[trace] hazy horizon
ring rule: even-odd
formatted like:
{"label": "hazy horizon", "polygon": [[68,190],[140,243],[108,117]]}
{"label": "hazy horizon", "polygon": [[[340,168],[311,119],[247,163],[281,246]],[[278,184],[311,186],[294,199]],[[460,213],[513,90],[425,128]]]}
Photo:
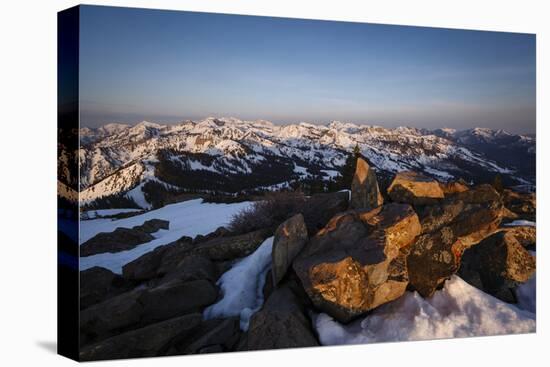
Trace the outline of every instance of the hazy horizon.
{"label": "hazy horizon", "polygon": [[196,120],[211,116],[236,117],[245,120],[263,119],[278,124],[296,123],[302,121],[325,124],[333,120],[388,127],[407,126],[430,129],[447,127],[459,130],[481,127],[528,134],[536,134],[536,58],[535,35],[356,23],[108,7],[81,6],[80,102],[82,126],[96,127],[113,122],[134,124],[143,120],[161,123],[176,123],[188,119]]}

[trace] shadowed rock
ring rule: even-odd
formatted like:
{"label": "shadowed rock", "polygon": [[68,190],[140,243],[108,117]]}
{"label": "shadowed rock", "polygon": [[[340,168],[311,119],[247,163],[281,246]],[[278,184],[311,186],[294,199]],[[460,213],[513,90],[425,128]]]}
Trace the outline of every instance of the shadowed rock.
{"label": "shadowed rock", "polygon": [[459,274],[464,280],[490,294],[507,302],[516,302],[511,290],[519,284],[525,282],[534,274],[536,266],[535,258],[524,248],[514,236],[514,232],[502,231],[496,233],[464,252]]}
{"label": "shadowed rock", "polygon": [[434,232],[420,235],[411,247],[410,253],[407,259],[407,264],[410,286],[424,297],[430,297],[444,282],[449,277],[457,271],[460,263],[460,256],[462,245],[460,241],[449,227],[445,227]]}
{"label": "shadowed rock", "polygon": [[80,245],[80,256],[84,257],[106,252],[113,253],[132,249],[141,244],[152,241],[155,238],[150,234],[140,230],[124,228],[118,228],[111,232],[99,233],[87,241]]}
{"label": "shadowed rock", "polygon": [[503,199],[505,207],[514,213],[518,215],[519,218],[534,221],[536,220],[536,195],[533,193],[524,193],[516,192],[511,190],[505,189],[503,192]]}
{"label": "shadowed rock", "polygon": [[248,332],[247,344],[246,349],[251,350],[258,350],[288,348],[318,346],[319,344],[312,330],[311,322],[305,314],[303,306],[290,287],[286,285],[275,290],[270,296],[261,310],[252,316]]}
{"label": "shadowed rock", "polygon": [[357,160],[356,169],[352,182],[351,189],[351,195],[350,208],[371,210],[383,204],[383,199],[381,194],[379,188],[375,172],[373,171],[365,160],[359,157]]}
{"label": "shadowed rock", "polygon": [[272,275],[273,285],[275,286],[282,280],[295,257],[302,249],[308,239],[308,233],[302,214],[297,214],[284,222],[278,227],[275,233],[272,250]]}
{"label": "shadowed rock", "polygon": [[125,332],[121,334],[88,346],[81,349],[80,356],[81,360],[86,361],[126,358],[146,357],[161,356],[174,340],[185,337],[191,334],[200,323],[202,318],[201,314],[191,314],[161,322],[138,329]]}
{"label": "shadowed rock", "polygon": [[393,203],[370,211],[350,211],[335,216],[324,229],[311,239],[303,251],[294,262],[294,268],[308,294],[315,306],[343,323],[378,306],[401,296],[405,290],[408,280],[405,273],[403,248],[411,244],[420,232],[420,224],[417,216],[409,205]]}
{"label": "shadowed rock", "polygon": [[126,281],[119,275],[114,273],[107,269],[100,267],[94,267],[80,272],[80,309],[84,309],[92,305],[100,302],[106,299],[117,295],[127,291],[131,288],[131,284]]}
{"label": "shadowed rock", "polygon": [[429,205],[438,203],[440,199],[444,199],[444,193],[439,184],[436,180],[427,177],[415,172],[399,172],[395,177],[388,189],[388,194],[393,202],[406,203],[414,205]]}

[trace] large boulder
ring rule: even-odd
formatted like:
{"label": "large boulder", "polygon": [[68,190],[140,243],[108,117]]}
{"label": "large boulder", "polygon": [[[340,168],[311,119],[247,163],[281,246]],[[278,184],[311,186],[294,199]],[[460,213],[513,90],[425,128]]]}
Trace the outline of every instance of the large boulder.
{"label": "large boulder", "polygon": [[519,284],[525,282],[534,274],[536,267],[535,257],[526,250],[515,237],[513,232],[501,231],[492,235],[476,245],[465,251],[463,255],[459,273],[460,277],[469,283],[496,297],[508,302],[516,301],[511,290]]}
{"label": "large boulder", "polygon": [[163,320],[191,312],[197,312],[216,301],[218,294],[217,288],[210,282],[206,280],[200,280],[185,282],[174,280],[174,281],[163,283],[142,293],[139,298],[139,303],[143,306],[143,310],[141,322],[145,324]]}
{"label": "large boulder", "polygon": [[114,273],[107,269],[100,267],[93,267],[80,272],[80,285],[79,289],[80,293],[80,310],[84,309],[92,305],[100,302],[106,299],[128,291],[132,287],[129,283],[119,275]]}
{"label": "large boulder", "polygon": [[505,207],[514,213],[518,215],[519,218],[534,221],[536,220],[536,195],[533,193],[522,193],[514,191],[507,189],[503,190],[503,199]]}
{"label": "large boulder", "polygon": [[284,222],[278,227],[275,233],[272,249],[272,275],[273,285],[275,286],[282,280],[295,257],[302,249],[308,239],[308,232],[302,214],[297,214]]}
{"label": "large boulder", "polygon": [[319,344],[312,329],[311,323],[305,312],[304,308],[299,299],[287,284],[275,290],[269,297],[261,310],[253,315],[250,322],[245,349],[254,350],[274,349],[318,346]]}
{"label": "large boulder", "polygon": [[417,215],[409,205],[392,203],[370,211],[354,210],[337,215],[320,231],[312,238],[299,256],[294,260],[294,268],[301,281],[304,288],[315,306],[342,322],[346,322],[384,303],[397,298],[403,294],[407,284],[406,269],[403,265],[405,256],[402,250],[413,242],[421,228]]}
{"label": "large boulder", "polygon": [[439,287],[443,285],[444,281],[456,272],[460,264],[460,255],[463,246],[461,242],[453,232],[450,227],[444,227],[433,232],[424,234],[418,237],[413,245],[407,258],[407,264],[410,286],[424,297],[430,297]]}
{"label": "large boulder", "polygon": [[388,189],[388,194],[392,201],[400,203],[408,203],[414,205],[428,205],[437,203],[444,198],[444,193],[437,181],[431,178],[427,177],[415,172],[408,171],[397,173],[394,179]]}
{"label": "large boulder", "polygon": [[87,346],[81,349],[79,358],[83,361],[92,361],[110,359],[148,357],[163,355],[166,349],[176,340],[191,335],[200,323],[202,318],[200,314],[196,313],[183,316],[161,322],[138,329],[125,332],[121,334]]}
{"label": "large boulder", "polygon": [[368,210],[373,209],[383,204],[383,199],[381,194],[379,188],[375,172],[368,164],[365,160],[360,157],[357,159],[356,170],[352,181],[351,190],[351,196],[350,207],[354,209],[364,209]]}
{"label": "large boulder", "polygon": [[113,253],[124,251],[132,249],[141,244],[152,241],[155,238],[150,234],[139,229],[117,228],[112,232],[105,232],[99,233],[82,244],[80,246],[80,256],[84,257],[106,252]]}
{"label": "large boulder", "polygon": [[482,184],[472,188],[469,190],[455,193],[447,196],[451,199],[457,201],[462,201],[469,204],[480,204],[492,202],[501,202],[501,195],[496,191],[494,187],[488,184]]}

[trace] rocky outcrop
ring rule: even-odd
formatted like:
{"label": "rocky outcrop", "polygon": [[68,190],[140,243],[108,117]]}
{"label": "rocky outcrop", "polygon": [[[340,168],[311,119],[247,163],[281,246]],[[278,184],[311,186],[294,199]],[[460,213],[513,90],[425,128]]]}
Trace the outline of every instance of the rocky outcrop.
{"label": "rocky outcrop", "polygon": [[525,249],[515,237],[513,232],[501,231],[492,235],[466,251],[463,256],[459,274],[461,278],[473,285],[490,294],[507,302],[514,302],[515,299],[511,290],[519,284],[525,282],[534,274],[536,266],[535,258]]}
{"label": "rocky outcrop", "polygon": [[188,336],[197,328],[200,323],[202,318],[201,314],[196,313],[164,321],[138,329],[125,332],[121,334],[87,346],[81,349],[79,358],[83,361],[90,361],[110,359],[145,357],[161,356],[174,340]]}
{"label": "rocky outcrop", "polygon": [[109,270],[101,267],[94,267],[80,272],[80,310],[84,309],[92,305],[125,292],[129,290],[133,286],[119,275],[115,274]]}
{"label": "rocky outcrop", "polygon": [[388,189],[388,194],[393,202],[406,203],[414,205],[431,205],[435,204],[440,200],[444,198],[444,193],[439,184],[436,180],[427,177],[415,172],[399,172],[395,177]]}
{"label": "rocky outcrop", "polygon": [[315,306],[339,320],[345,322],[382,304],[397,298],[404,292],[407,284],[406,269],[402,264],[404,260],[401,250],[412,243],[421,230],[417,215],[409,205],[392,203],[370,211],[349,211],[336,216],[315,236],[310,241],[294,263],[294,268],[301,281],[304,288]]}
{"label": "rocky outcrop", "polygon": [[303,347],[318,346],[319,344],[312,330],[311,324],[299,299],[292,290],[290,286],[286,285],[275,290],[270,296],[261,310],[252,316],[249,327],[246,348],[248,350],[258,350]]}
{"label": "rocky outcrop", "polygon": [[272,269],[271,269],[273,285],[275,286],[282,280],[295,257],[302,249],[308,239],[308,233],[302,214],[297,214],[284,222],[278,227],[275,233],[272,249]]}
{"label": "rocky outcrop", "polygon": [[84,257],[106,252],[113,253],[129,250],[139,245],[153,240],[155,238],[150,234],[140,230],[124,228],[118,228],[111,232],[104,232],[96,235],[87,241],[80,245],[80,256]]}
{"label": "rocky outcrop", "polygon": [[365,160],[360,157],[357,160],[355,173],[352,181],[351,190],[350,208],[371,210],[383,204],[383,199],[381,194],[379,188],[375,172],[368,164]]}
{"label": "rocky outcrop", "polygon": [[112,232],[105,232],[99,233],[85,242],[80,247],[80,256],[84,257],[106,252],[113,253],[129,250],[141,244],[152,241],[155,238],[150,234],[162,229],[169,230],[169,221],[157,219],[153,219],[144,222],[142,225],[136,226],[130,229],[121,227],[117,228]]}

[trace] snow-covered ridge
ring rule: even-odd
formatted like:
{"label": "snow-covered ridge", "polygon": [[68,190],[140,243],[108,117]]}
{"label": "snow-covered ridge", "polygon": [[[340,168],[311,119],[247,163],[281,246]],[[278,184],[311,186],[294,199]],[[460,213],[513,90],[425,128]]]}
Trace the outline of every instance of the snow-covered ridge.
{"label": "snow-covered ridge", "polygon": [[[471,166],[483,171],[505,174],[514,174],[514,167],[495,162],[466,143],[505,137],[518,137],[517,142],[534,146],[534,138],[513,135],[500,130],[478,129],[457,132],[451,129],[442,129],[431,131],[408,127],[388,128],[335,121],[325,125],[319,125],[303,122],[296,124],[276,125],[268,121],[245,121],[234,118],[218,118],[210,117],[200,121],[187,121],[173,125],[164,125],[145,121],[133,126],[121,124],[110,124],[96,129],[82,128],[79,155],[81,190],[87,190],[85,198],[89,200],[114,193],[127,191],[138,185],[145,177],[137,171],[130,175],[135,180],[119,174],[122,168],[157,159],[159,152],[165,152],[175,160],[179,160],[182,174],[193,171],[207,171],[224,175],[250,175],[263,164],[274,159],[284,160],[291,170],[295,167],[304,167],[299,173],[299,177],[307,177],[315,172],[330,172],[324,179],[334,178],[346,159],[347,155],[356,145],[377,169],[389,172],[416,170],[443,180],[467,176],[464,170]],[[104,181],[114,174],[112,182]],[[197,160],[196,155],[201,155],[202,161]]]}

